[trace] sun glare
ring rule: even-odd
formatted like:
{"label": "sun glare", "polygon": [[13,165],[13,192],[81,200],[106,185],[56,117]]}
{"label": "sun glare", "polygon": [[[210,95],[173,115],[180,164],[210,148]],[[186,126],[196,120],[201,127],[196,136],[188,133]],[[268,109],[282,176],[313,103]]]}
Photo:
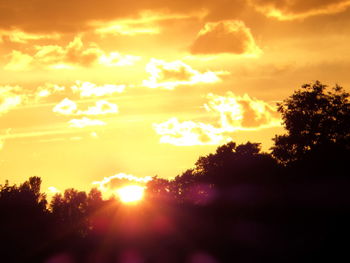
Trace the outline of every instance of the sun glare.
{"label": "sun glare", "polygon": [[117,190],[117,193],[121,201],[124,203],[130,204],[135,203],[139,201],[143,198],[144,192],[144,187],[136,185],[128,185]]}

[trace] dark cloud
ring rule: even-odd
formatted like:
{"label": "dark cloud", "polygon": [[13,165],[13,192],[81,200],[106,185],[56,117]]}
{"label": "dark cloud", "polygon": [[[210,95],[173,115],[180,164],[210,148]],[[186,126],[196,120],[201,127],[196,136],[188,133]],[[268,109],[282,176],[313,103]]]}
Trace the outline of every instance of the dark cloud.
{"label": "dark cloud", "polygon": [[29,32],[80,32],[89,29],[92,21],[108,21],[127,17],[136,19],[139,13],[143,11],[152,11],[160,13],[167,13],[190,14],[201,11],[206,12],[206,21],[216,21],[228,19],[240,19],[246,11],[254,6],[268,16],[271,10],[277,10],[284,14],[302,14],[310,12],[322,12],[326,13],[330,12],[341,11],[350,5],[349,0],[311,0],[307,1],[297,0],[292,1],[286,0],[206,0],[189,1],[181,0],[176,1],[170,0],[141,0],[137,1],[119,0],[64,0],[58,1],[36,0],[3,0],[0,4],[0,29],[12,29],[16,28]]}
{"label": "dark cloud", "polygon": [[[215,7],[214,12],[218,13],[226,9],[227,1],[223,0],[213,1],[204,0],[194,1],[186,1],[182,0],[178,1],[142,0],[138,1],[116,0],[102,0],[98,1],[92,0],[66,0],[58,1],[36,0],[14,0],[10,1],[2,1],[0,4],[0,29],[19,28],[26,31],[46,32],[51,31],[61,32],[86,30],[89,26],[89,22],[96,21],[107,21],[127,17],[135,17],[142,11],[150,10],[156,12],[182,13],[183,14],[197,12],[205,9],[209,11]],[[242,0],[234,0],[229,3],[229,8],[234,9],[235,3],[242,3]]]}

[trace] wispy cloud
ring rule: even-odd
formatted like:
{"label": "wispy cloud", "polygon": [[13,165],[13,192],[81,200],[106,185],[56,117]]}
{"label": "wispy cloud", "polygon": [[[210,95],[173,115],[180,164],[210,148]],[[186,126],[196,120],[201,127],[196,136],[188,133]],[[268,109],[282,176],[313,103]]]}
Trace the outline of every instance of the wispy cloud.
{"label": "wispy cloud", "polygon": [[266,16],[275,18],[279,20],[288,20],[303,19],[311,16],[333,14],[338,13],[344,11],[350,7],[350,0],[333,0],[311,1],[296,0],[292,1],[268,0],[250,0],[249,3],[257,9],[260,12],[266,15]]}
{"label": "wispy cloud", "polygon": [[99,100],[98,102],[97,100],[94,106],[89,106],[87,110],[83,111],[80,110],[76,112],[76,115],[99,115],[114,114],[118,113],[118,107],[117,105],[104,100]]}
{"label": "wispy cloud", "polygon": [[10,30],[0,30],[0,43],[2,38],[3,39],[10,42],[15,43],[25,44],[29,42],[29,41],[47,39],[52,39],[56,40],[60,38],[60,34],[54,33],[45,34],[35,33],[29,33],[22,30],[14,29]]}
{"label": "wispy cloud", "polygon": [[78,67],[85,67],[95,65],[101,65],[109,67],[133,65],[140,58],[132,55],[123,55],[116,52],[106,53],[94,43],[90,43],[86,46],[82,41],[81,37],[77,36],[65,46],[53,45],[35,46],[34,51],[26,53],[14,49],[9,56],[9,62],[5,65],[4,69],[9,70],[27,70],[35,68],[56,69],[72,69]]}
{"label": "wispy cloud", "polygon": [[97,84],[85,81],[76,81],[75,84],[71,88],[74,93],[79,93],[81,97],[100,97],[114,94],[115,93],[121,93],[125,90],[126,86],[127,85],[119,85],[111,84],[97,85]]}
{"label": "wispy cloud", "polygon": [[152,59],[146,66],[146,71],[150,74],[149,79],[143,81],[143,86],[151,88],[156,88],[173,89],[179,86],[188,85],[193,85],[207,83],[214,83],[222,81],[218,76],[227,73],[223,72],[215,72],[209,71],[202,73],[194,69],[188,65],[181,61],[166,62],[166,61],[156,59]]}
{"label": "wispy cloud", "polygon": [[223,135],[221,129],[216,128],[210,124],[205,124],[200,122],[188,121],[181,122],[176,118],[172,118],[167,121],[162,123],[154,124],[154,128],[157,134],[161,135],[160,143],[165,143],[172,144],[178,146],[210,145],[217,145],[230,140],[230,138]]}
{"label": "wispy cloud", "polygon": [[73,119],[68,122],[70,127],[77,128],[83,128],[91,126],[103,126],[107,124],[103,121],[94,119],[90,119],[86,117],[84,117],[80,119]]}
{"label": "wispy cloud", "polygon": [[6,85],[8,86],[0,86],[0,116],[15,108],[23,103],[26,98],[25,95],[22,95],[22,88],[19,86],[12,86]]}
{"label": "wispy cloud", "polygon": [[54,112],[61,115],[77,116],[88,115],[99,115],[114,114],[118,113],[118,106],[105,100],[100,100],[96,101],[94,106],[89,106],[86,110],[82,110],[78,109],[78,107],[77,103],[67,98],[61,101],[61,102],[54,106],[53,111]]}

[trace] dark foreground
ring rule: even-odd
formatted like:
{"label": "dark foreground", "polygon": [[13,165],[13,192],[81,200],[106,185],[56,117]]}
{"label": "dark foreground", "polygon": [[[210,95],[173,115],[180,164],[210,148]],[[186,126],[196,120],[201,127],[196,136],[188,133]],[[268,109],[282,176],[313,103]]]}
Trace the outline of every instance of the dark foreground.
{"label": "dark foreground", "polygon": [[[349,233],[350,211],[349,180],[343,177],[331,179],[327,178],[316,180],[300,180],[270,184],[238,184],[218,193],[208,203],[201,203],[194,197],[194,202],[179,203],[172,200],[149,197],[137,206],[125,206],[115,200],[103,201],[91,192],[84,203],[79,198],[79,191],[65,195],[65,204],[61,204],[60,211],[57,206],[54,213],[27,201],[30,193],[14,194],[11,206],[6,207],[2,197],[0,234],[1,242],[0,253],[2,262],[19,262],[72,263],[78,262],[95,263],[122,262],[120,263],[173,262],[205,263],[226,262],[321,262],[349,262]],[[85,211],[79,210],[85,204]],[[26,199],[20,201],[21,196]]]}

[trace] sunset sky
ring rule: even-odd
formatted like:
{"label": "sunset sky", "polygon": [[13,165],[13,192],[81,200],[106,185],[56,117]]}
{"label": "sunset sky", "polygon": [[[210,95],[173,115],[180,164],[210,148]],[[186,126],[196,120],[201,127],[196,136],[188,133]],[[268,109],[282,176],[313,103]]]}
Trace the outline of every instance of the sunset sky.
{"label": "sunset sky", "polygon": [[238,143],[249,141],[260,142],[266,151],[271,147],[274,134],[283,133],[280,117],[276,110],[276,103],[284,99],[303,84],[318,80],[331,86],[338,84],[349,90],[350,84],[350,0],[223,0],[171,1],[149,0],[132,1],[118,0],[64,0],[58,1],[36,0],[1,0],[0,8],[0,185],[7,179],[12,183],[19,183],[31,176],[41,176],[44,190],[61,190],[72,187],[85,190],[111,180],[107,178],[148,178],[155,175],[167,178],[173,177],[193,166],[198,157],[214,151],[217,146],[232,140]]}

